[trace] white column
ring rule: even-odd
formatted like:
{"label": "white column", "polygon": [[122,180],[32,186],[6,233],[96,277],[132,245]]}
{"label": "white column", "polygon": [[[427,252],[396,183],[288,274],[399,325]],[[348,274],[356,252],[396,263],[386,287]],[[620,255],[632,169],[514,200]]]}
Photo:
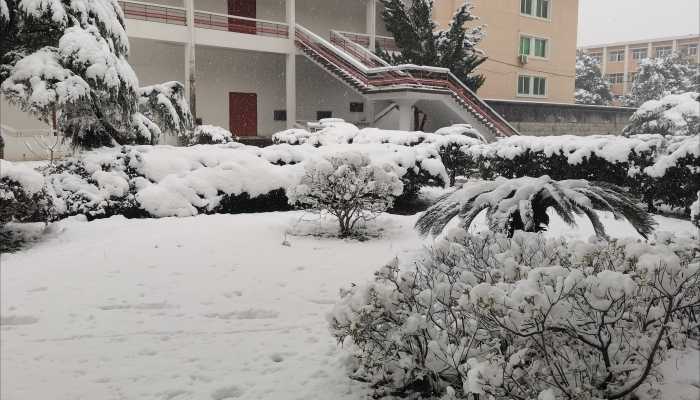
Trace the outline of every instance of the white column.
{"label": "white column", "polygon": [[607,66],[608,60],[607,47],[603,47],[602,52],[601,68],[601,72],[604,78],[607,72]]}
{"label": "white column", "polygon": [[628,87],[629,65],[629,59],[630,55],[629,50],[629,45],[625,45],[624,52],[624,68],[623,89],[623,94],[627,94]]}
{"label": "white column", "polygon": [[672,43],[672,52],[676,52],[678,48],[678,42],[677,40],[673,40]]}
{"label": "white column", "polygon": [[399,108],[399,130],[404,131],[411,131],[412,129],[411,125],[413,120],[412,106],[415,104],[415,100],[398,100],[396,102]]}
{"label": "white column", "polygon": [[376,49],[376,15],[377,5],[376,0],[366,0],[366,32],[369,36],[369,49],[374,52]]}
{"label": "white column", "polygon": [[655,58],[655,55],[652,54],[653,50],[653,46],[652,42],[649,42],[647,46],[647,58]]}
{"label": "white column", "polygon": [[295,33],[296,22],[295,5],[295,0],[286,0],[286,21],[289,28],[290,52],[286,54],[285,73],[285,81],[286,119],[286,125],[288,129],[294,128],[297,119],[296,112],[296,60]]}
{"label": "white column", "polygon": [[194,19],[194,0],[184,0],[184,4],[186,9],[186,16],[189,36],[188,37],[189,41],[185,46],[185,52],[186,62],[185,67],[186,79],[186,90],[192,115],[196,122],[196,44]]}

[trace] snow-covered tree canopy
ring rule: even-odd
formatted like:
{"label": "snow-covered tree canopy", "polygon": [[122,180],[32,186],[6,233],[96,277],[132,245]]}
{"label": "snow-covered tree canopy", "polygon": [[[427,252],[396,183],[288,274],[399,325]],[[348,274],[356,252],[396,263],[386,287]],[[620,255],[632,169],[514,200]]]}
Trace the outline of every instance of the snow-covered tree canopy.
{"label": "snow-covered tree canopy", "polygon": [[473,90],[477,90],[484,82],[483,75],[473,74],[473,70],[479,66],[486,59],[477,53],[476,46],[485,37],[485,27],[481,25],[470,27],[466,24],[479,19],[472,14],[472,5],[467,3],[459,8],[454,15],[452,21],[446,30],[437,30],[432,14],[433,6],[433,0],[414,0],[407,2],[400,0],[381,0],[384,5],[383,17],[388,31],[393,34],[399,53],[390,53],[379,49],[378,54],[389,62],[395,64],[411,64],[433,66],[448,68],[463,82]]}
{"label": "snow-covered tree canopy", "polygon": [[687,92],[700,92],[700,71],[695,64],[691,64],[684,56],[674,53],[666,57],[642,60],[630,92],[623,100],[626,105],[636,107],[649,100],[657,100],[668,94],[677,94]]}
{"label": "snow-covered tree canopy", "polygon": [[179,136],[186,135],[192,128],[194,123],[189,106],[185,97],[185,89],[182,83],[175,81],[165,82],[165,83],[142,87],[138,90],[140,98],[139,101],[141,112],[148,118],[154,122],[164,131],[170,132]]}
{"label": "snow-covered tree canopy", "polygon": [[593,58],[582,52],[578,52],[576,62],[575,99],[577,104],[602,105],[607,105],[612,99],[609,86],[603,77],[598,62]]}
{"label": "snow-covered tree canopy", "polygon": [[678,94],[672,94],[665,96],[659,100],[650,100],[643,103],[630,119],[630,123],[625,128],[623,132],[627,135],[648,134],[678,135],[682,136],[696,134],[700,129],[700,93],[693,92]]}
{"label": "snow-covered tree canopy", "polygon": [[[57,128],[77,146],[94,147],[116,143],[155,143],[161,131],[160,127],[139,111],[139,98],[142,93],[137,77],[127,60],[129,50],[123,14],[116,0],[0,0],[0,92],[11,102],[45,122],[56,122]],[[153,102],[145,101],[141,108],[166,130],[178,132],[191,126],[191,119],[181,95],[172,85],[161,92],[162,96],[154,95]]]}

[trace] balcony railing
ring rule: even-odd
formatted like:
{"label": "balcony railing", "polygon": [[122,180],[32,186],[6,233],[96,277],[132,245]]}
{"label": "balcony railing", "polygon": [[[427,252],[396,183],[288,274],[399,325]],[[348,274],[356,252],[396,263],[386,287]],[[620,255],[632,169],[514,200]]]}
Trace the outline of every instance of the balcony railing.
{"label": "balcony railing", "polygon": [[[203,11],[195,11],[195,27],[200,28],[272,37],[289,38],[289,26],[285,23]],[[126,18],[130,19],[184,26],[187,25],[186,10],[182,7],[169,6],[128,0],[118,2],[122,9]]]}

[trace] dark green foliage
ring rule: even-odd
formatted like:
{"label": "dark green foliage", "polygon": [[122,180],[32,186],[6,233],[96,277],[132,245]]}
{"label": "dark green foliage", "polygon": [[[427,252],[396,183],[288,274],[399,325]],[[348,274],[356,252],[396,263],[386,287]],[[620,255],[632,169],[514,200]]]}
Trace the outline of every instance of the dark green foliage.
{"label": "dark green foliage", "polygon": [[459,79],[475,92],[485,81],[484,75],[472,73],[486,59],[475,52],[475,48],[484,35],[483,26],[467,27],[468,23],[478,19],[471,14],[471,5],[464,5],[457,10],[448,29],[443,31],[437,31],[432,14],[433,4],[432,0],[413,0],[407,5],[403,0],[382,0],[384,7],[382,14],[387,29],[394,37],[399,53],[378,49],[377,54],[391,64],[413,64],[448,68]]}
{"label": "dark green foliage", "polygon": [[284,189],[277,189],[267,193],[251,198],[248,193],[243,193],[239,195],[225,195],[218,206],[210,212],[203,210],[199,211],[203,213],[212,213],[233,214],[280,211],[287,211],[293,209],[289,202]]}
{"label": "dark green foliage", "polygon": [[52,218],[53,205],[52,200],[45,189],[35,193],[30,193],[18,182],[3,176],[0,180],[0,208],[0,227],[9,222],[47,222]]}

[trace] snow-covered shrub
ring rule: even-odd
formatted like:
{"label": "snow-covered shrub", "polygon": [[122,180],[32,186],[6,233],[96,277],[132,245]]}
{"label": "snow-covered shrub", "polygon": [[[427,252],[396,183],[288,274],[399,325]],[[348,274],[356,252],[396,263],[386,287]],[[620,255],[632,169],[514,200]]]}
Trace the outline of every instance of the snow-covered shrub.
{"label": "snow-covered shrub", "polygon": [[666,154],[660,155],[652,165],[644,168],[641,178],[641,191],[652,209],[660,205],[667,205],[679,208],[687,213],[696,193],[700,190],[700,136],[696,135],[682,138],[682,140],[672,143],[666,150]]}
{"label": "snow-covered shrub", "polygon": [[220,127],[212,125],[200,125],[195,128],[192,137],[188,141],[188,145],[209,144],[223,144],[235,141],[235,136],[229,131]]}
{"label": "snow-covered shrub", "polygon": [[592,183],[585,180],[568,180],[556,181],[545,175],[537,178],[525,177],[510,179],[501,178],[491,181],[468,183],[458,190],[440,197],[417,221],[416,228],[423,234],[440,234],[446,225],[456,216],[460,217],[462,226],[466,229],[482,211],[486,211],[490,231],[505,233],[511,238],[515,231],[538,232],[545,230],[549,222],[549,218],[546,212],[550,206],[568,224],[575,225],[574,215],[584,215],[588,217],[598,237],[606,238],[605,228],[596,214],[596,210],[603,210],[612,212],[616,218],[626,218],[645,239],[652,231],[655,223],[649,214],[637,205],[635,199],[631,197],[621,188],[605,182]]}
{"label": "snow-covered shrub", "polygon": [[351,351],[355,362],[351,377],[370,383],[379,397],[386,395],[458,399],[613,399],[637,391],[652,392],[658,376],[657,368],[670,347],[683,348],[689,331],[696,330],[700,299],[700,249],[696,242],[668,237],[651,242],[631,240],[567,243],[560,239],[548,239],[538,234],[521,232],[510,238],[491,232],[471,234],[461,229],[455,229],[401,271],[397,260],[380,269],[372,282],[341,291],[341,299],[328,316],[332,334]]}
{"label": "snow-covered shrub", "polygon": [[185,88],[182,83],[175,81],[166,82],[164,83],[138,88],[139,100],[139,108],[142,114],[160,127],[161,131],[169,133],[180,137],[185,136],[192,130],[194,124],[193,117],[190,111],[189,105],[185,97]]}
{"label": "snow-covered shrub", "polygon": [[697,194],[697,198],[691,205],[691,222],[693,222],[696,226],[700,227],[700,191],[698,191]]}
{"label": "snow-covered shrub", "polygon": [[[668,182],[680,182],[676,179],[665,179],[664,173],[677,173],[680,179],[685,174],[689,178],[693,178],[700,172],[700,158],[695,154],[700,146],[697,136],[667,136],[647,134],[642,134],[629,137],[602,135],[585,137],[575,136],[530,137],[522,136],[505,138],[493,143],[464,146],[463,151],[471,158],[468,162],[478,173],[482,179],[492,179],[497,176],[509,178],[528,176],[536,177],[546,175],[556,180],[571,179],[586,179],[590,181],[602,181],[628,188],[634,194],[643,198],[650,210],[654,210],[658,202],[684,210],[690,203],[692,196],[700,187],[697,179],[689,179],[679,183],[684,189],[680,191],[654,190]],[[675,152],[680,148],[685,149],[687,157],[678,157],[681,152]],[[667,168],[677,163],[677,169]],[[651,171],[663,171],[660,175]]]}
{"label": "snow-covered shrub", "polygon": [[697,134],[700,130],[700,93],[694,92],[688,92],[681,94],[673,94],[665,96],[659,100],[651,100],[643,103],[630,119],[630,123],[625,127],[623,132],[627,135],[647,134],[682,135]]}
{"label": "snow-covered shrub", "polygon": [[347,236],[354,233],[358,222],[362,223],[374,218],[392,206],[394,199],[402,193],[404,187],[390,164],[373,164],[367,155],[356,152],[346,152],[327,156],[307,163],[305,167],[305,173],[299,184],[288,189],[289,204],[299,204],[321,213],[327,213],[337,218],[341,236]]}
{"label": "snow-covered shrub", "polygon": [[0,159],[0,227],[9,222],[46,222],[52,217],[52,201],[47,192],[44,178],[42,174],[28,167]]}
{"label": "snow-covered shrub", "polygon": [[434,132],[437,135],[462,135],[473,138],[479,140],[483,142],[487,142],[486,138],[476,129],[470,124],[454,124],[450,126],[444,127],[439,129]]}

